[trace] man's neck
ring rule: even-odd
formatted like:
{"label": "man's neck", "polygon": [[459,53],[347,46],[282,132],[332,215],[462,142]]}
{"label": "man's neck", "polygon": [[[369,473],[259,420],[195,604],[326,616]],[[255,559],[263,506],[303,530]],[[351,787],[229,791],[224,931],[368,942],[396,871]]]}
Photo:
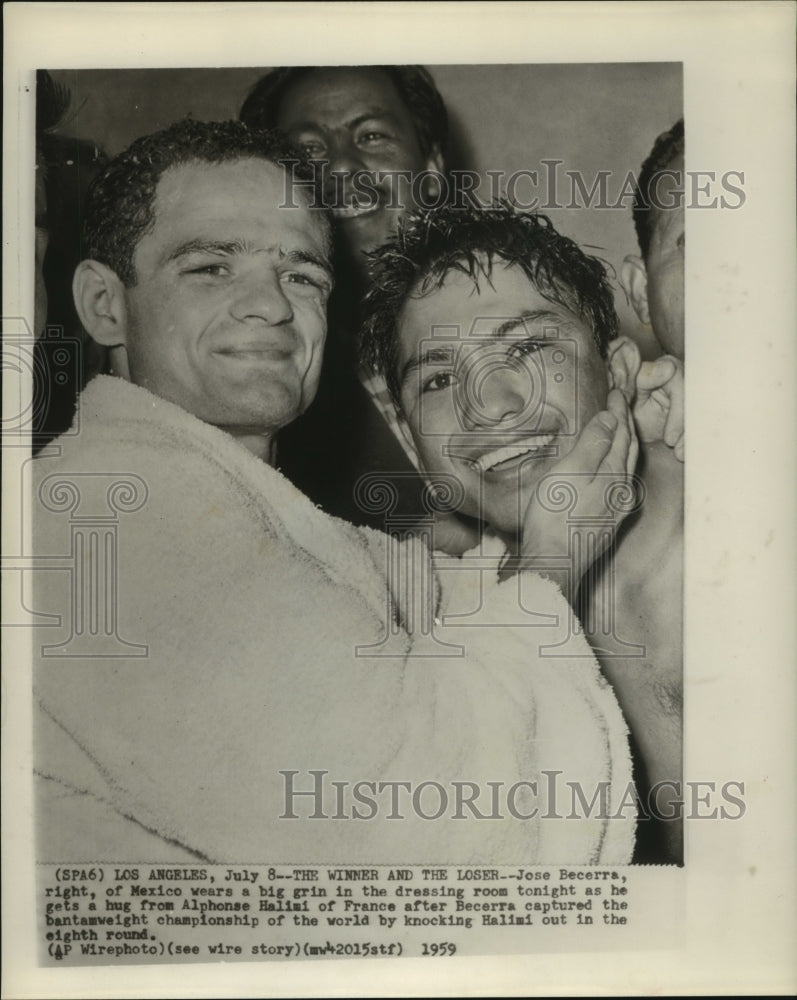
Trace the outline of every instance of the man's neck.
{"label": "man's neck", "polygon": [[261,434],[245,431],[237,431],[224,428],[241,444],[257,458],[273,466],[276,462],[276,436],[272,434]]}

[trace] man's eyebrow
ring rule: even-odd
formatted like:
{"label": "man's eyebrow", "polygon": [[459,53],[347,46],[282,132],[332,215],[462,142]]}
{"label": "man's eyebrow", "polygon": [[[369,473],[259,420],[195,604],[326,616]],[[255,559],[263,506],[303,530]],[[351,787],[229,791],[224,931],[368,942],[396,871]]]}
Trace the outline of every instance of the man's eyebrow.
{"label": "man's eyebrow", "polygon": [[[392,111],[376,106],[356,115],[352,118],[346,120],[344,124],[347,129],[353,130],[365,123],[376,118],[390,121],[392,123],[398,123],[398,118]],[[295,134],[303,131],[308,132],[322,132],[327,131],[328,126],[316,120],[307,119],[294,122],[283,128],[290,134]]]}
{"label": "man's eyebrow", "polygon": [[346,122],[346,127],[351,130],[355,129],[369,121],[375,119],[387,120],[391,123],[397,123],[398,119],[396,115],[386,109],[378,107],[374,107]]}
{"label": "man's eyebrow", "polygon": [[[525,310],[518,315],[505,320],[491,330],[489,334],[489,340],[500,340],[527,323],[543,321],[559,328],[568,322],[561,314],[547,308],[537,310]],[[461,342],[457,340],[452,346],[431,348],[418,356],[408,360],[403,367],[400,374],[400,384],[403,386],[414,372],[427,364],[448,364],[452,362],[454,347]]]}
{"label": "man's eyebrow", "polygon": [[492,329],[489,337],[499,341],[517,329],[528,324],[543,321],[559,327],[565,325],[566,321],[560,314],[552,310],[544,309],[525,310],[515,317],[507,319]]}
{"label": "man's eyebrow", "polygon": [[454,350],[454,345],[447,347],[443,347],[431,348],[418,356],[408,360],[403,367],[400,376],[400,384],[403,386],[414,372],[427,364],[446,364],[451,363]]}
{"label": "man's eyebrow", "polygon": [[290,263],[304,263],[316,266],[324,271],[329,276],[330,280],[334,280],[334,272],[330,261],[323,256],[310,251],[296,249],[284,254],[284,259]]}
{"label": "man's eyebrow", "polygon": [[[220,241],[196,239],[183,243],[168,254],[166,261],[173,261],[195,253],[207,253],[225,256],[248,253],[252,251],[251,246],[242,240]],[[300,249],[286,251],[280,251],[280,258],[290,263],[304,263],[316,266],[326,272],[329,277],[333,278],[333,269],[330,261],[321,255],[313,252]]]}
{"label": "man's eyebrow", "polygon": [[285,132],[290,135],[304,131],[308,131],[319,132],[323,130],[324,126],[319,122],[312,120],[302,120],[293,122],[290,125],[278,126]]}
{"label": "man's eyebrow", "polygon": [[221,241],[194,239],[181,244],[167,254],[166,261],[173,261],[193,253],[211,253],[226,256],[247,252],[247,245],[241,240]]}

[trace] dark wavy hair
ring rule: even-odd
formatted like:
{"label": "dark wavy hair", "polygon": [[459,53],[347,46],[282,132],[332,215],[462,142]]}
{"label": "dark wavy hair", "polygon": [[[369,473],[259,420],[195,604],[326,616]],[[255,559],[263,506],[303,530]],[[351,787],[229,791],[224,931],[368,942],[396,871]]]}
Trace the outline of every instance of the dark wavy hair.
{"label": "dark wavy hair", "polygon": [[[129,148],[112,160],[93,183],[89,191],[84,228],[84,256],[107,264],[129,288],[137,281],[133,261],[135,248],[154,223],[154,202],[158,182],[165,171],[172,167],[193,162],[219,163],[251,158],[262,159],[277,164],[284,160],[292,163],[293,177],[315,184],[315,172],[281,132],[252,129],[238,121],[206,122],[184,119],[160,131],[136,140]],[[322,204],[319,192],[314,204]]]}
{"label": "dark wavy hair", "polygon": [[651,196],[651,189],[659,174],[667,168],[679,155],[683,155],[685,147],[684,122],[683,117],[675,123],[670,130],[658,136],[650,153],[642,165],[635,191],[633,211],[633,218],[641,254],[646,262],[656,218]]}
{"label": "dark wavy hair", "polygon": [[371,287],[365,301],[365,315],[361,335],[361,359],[366,366],[384,376],[395,405],[400,406],[399,356],[398,343],[402,308],[411,294],[424,296],[440,288],[451,271],[467,274],[476,284],[481,276],[489,280],[496,261],[519,266],[544,298],[564,306],[589,324],[601,358],[606,356],[608,342],[617,335],[619,324],[604,264],[584,253],[574,241],[557,233],[547,216],[522,213],[503,200],[486,209],[460,209],[449,205],[412,215],[404,222],[395,238],[369,255]]}
{"label": "dark wavy hair", "polygon": [[[429,156],[435,144],[444,155],[448,137],[448,118],[445,105],[430,73],[421,65],[350,67],[356,69],[379,70],[388,76],[411,115],[423,156]],[[274,69],[255,84],[241,107],[239,118],[252,128],[273,128],[276,124],[282,99],[293,84],[315,71],[326,67],[283,67]]]}

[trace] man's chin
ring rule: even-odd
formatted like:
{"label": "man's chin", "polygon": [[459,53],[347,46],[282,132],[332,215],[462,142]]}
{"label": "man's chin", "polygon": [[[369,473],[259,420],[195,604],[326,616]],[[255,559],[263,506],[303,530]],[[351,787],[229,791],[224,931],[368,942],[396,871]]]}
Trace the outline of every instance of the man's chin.
{"label": "man's chin", "polygon": [[309,404],[305,402],[300,389],[295,387],[275,386],[268,396],[255,396],[239,398],[236,406],[229,408],[226,422],[230,425],[247,428],[249,433],[275,433],[290,425],[302,414]]}
{"label": "man's chin", "polygon": [[516,481],[511,489],[491,490],[486,487],[480,518],[493,532],[506,539],[518,536],[522,531],[526,511],[539,481],[538,477],[534,477],[532,483]]}
{"label": "man's chin", "polygon": [[362,255],[372,252],[390,240],[397,231],[400,215],[377,207],[377,211],[347,218],[335,218],[335,225],[341,236],[345,246],[355,262],[362,259]]}
{"label": "man's chin", "polygon": [[458,512],[485,525],[485,527],[502,537],[507,537],[517,535],[518,527],[522,522],[521,499],[516,492],[513,496],[497,497],[485,496],[482,504],[474,497],[468,497]]}

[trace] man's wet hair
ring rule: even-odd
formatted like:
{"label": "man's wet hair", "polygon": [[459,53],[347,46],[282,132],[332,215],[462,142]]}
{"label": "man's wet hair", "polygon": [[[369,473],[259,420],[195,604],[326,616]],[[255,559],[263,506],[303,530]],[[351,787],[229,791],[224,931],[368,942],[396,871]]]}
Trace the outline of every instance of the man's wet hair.
{"label": "man's wet hair", "polygon": [[633,218],[640,250],[643,260],[647,260],[650,243],[656,219],[655,207],[652,203],[652,194],[658,175],[669,167],[676,158],[684,154],[684,121],[682,117],[670,129],[657,138],[649,155],[643,163],[636,186],[633,210]]}
{"label": "man's wet hair", "polygon": [[[281,132],[253,129],[238,121],[206,122],[184,119],[160,131],[136,140],[129,148],[111,161],[90,187],[84,229],[84,257],[96,260],[110,267],[128,288],[134,286],[137,280],[133,263],[135,250],[140,240],[154,225],[154,205],[157,186],[163,174],[172,167],[196,163],[218,164],[252,158],[265,160],[278,166],[283,159],[291,164],[292,177],[315,184],[315,172],[302,155]],[[319,191],[313,204],[322,204]]]}
{"label": "man's wet hair", "polygon": [[369,255],[371,287],[365,301],[365,316],[361,336],[362,363],[384,376],[393,401],[400,409],[399,330],[403,306],[410,297],[422,297],[440,288],[452,271],[466,274],[477,286],[481,279],[489,281],[495,266],[519,266],[544,299],[563,306],[588,324],[601,357],[606,357],[608,343],[618,334],[619,322],[603,262],[584,253],[574,241],[558,233],[545,215],[522,213],[503,200],[488,208],[462,210],[450,205],[415,214],[403,222],[395,238]]}
{"label": "man's wet hair", "polygon": [[436,145],[444,155],[448,137],[448,118],[445,104],[428,70],[419,65],[346,67],[283,67],[272,70],[254,85],[241,108],[239,119],[253,128],[274,128],[278,119],[281,102],[292,86],[300,80],[316,71],[331,68],[348,68],[383,72],[392,82],[412,118],[423,156],[428,156]]}

